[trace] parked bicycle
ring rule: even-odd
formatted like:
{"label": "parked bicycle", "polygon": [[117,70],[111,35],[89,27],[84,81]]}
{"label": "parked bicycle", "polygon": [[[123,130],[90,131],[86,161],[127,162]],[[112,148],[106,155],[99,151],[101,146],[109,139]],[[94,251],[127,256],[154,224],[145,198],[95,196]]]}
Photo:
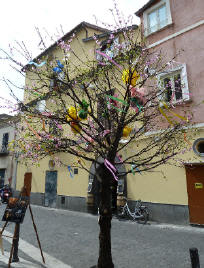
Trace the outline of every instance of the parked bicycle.
{"label": "parked bicycle", "polygon": [[135,206],[134,210],[132,213],[128,205],[127,199],[126,198],[126,203],[122,208],[121,218],[122,217],[128,217],[132,219],[134,221],[136,221],[140,223],[146,224],[149,219],[149,212],[147,207],[143,205],[141,200],[137,200]]}

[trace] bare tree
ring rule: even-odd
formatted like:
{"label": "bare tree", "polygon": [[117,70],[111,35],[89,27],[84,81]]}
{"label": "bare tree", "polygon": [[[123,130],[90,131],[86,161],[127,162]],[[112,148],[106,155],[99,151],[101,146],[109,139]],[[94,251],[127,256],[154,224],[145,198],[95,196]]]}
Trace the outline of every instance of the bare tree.
{"label": "bare tree", "polygon": [[[67,153],[78,157],[78,166],[89,172],[88,162],[94,163],[96,167],[97,178],[100,183],[101,197],[99,208],[99,223],[100,227],[98,268],[114,268],[111,252],[111,221],[112,217],[111,204],[111,186],[116,183],[119,177],[125,174],[120,174],[115,167],[117,156],[127,149],[126,157],[122,161],[126,168],[126,174],[131,173],[150,171],[159,166],[166,163],[179,153],[185,142],[182,132],[188,121],[188,111],[180,111],[179,114],[172,112],[171,102],[172,94],[167,103],[166,96],[170,94],[167,85],[157,83],[157,75],[165,71],[172,62],[165,63],[160,51],[150,51],[144,47],[144,42],[136,34],[137,26],[123,27],[118,26],[117,30],[107,32],[107,39],[101,43],[96,35],[94,38],[98,47],[95,51],[98,59],[90,58],[82,46],[79,55],[72,46],[73,39],[78,39],[77,34],[68,40],[61,39],[54,45],[61,52],[60,57],[50,57],[49,49],[33,60],[30,53],[24,43],[17,43],[16,51],[27,60],[28,64],[23,64],[10,53],[4,51],[4,59],[8,59],[14,68],[28,80],[25,88],[25,100],[22,102],[16,98],[21,116],[21,124],[19,128],[19,137],[14,143],[23,161],[30,159],[36,162],[48,155],[58,155],[59,163],[63,165],[69,165],[60,159],[60,153]],[[43,38],[38,29],[41,44],[46,48]],[[12,81],[5,80],[12,92]],[[142,142],[143,138],[156,133],[153,137]],[[115,42],[116,36],[120,36],[122,43]],[[70,53],[74,61],[70,60]],[[76,60],[81,63],[76,65]]]}

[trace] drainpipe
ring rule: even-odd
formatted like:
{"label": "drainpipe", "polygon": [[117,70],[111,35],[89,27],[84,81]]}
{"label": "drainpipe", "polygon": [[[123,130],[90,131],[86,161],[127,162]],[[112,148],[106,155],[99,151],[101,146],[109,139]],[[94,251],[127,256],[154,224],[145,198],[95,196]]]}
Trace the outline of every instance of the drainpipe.
{"label": "drainpipe", "polygon": [[17,173],[18,161],[19,163],[18,158],[18,156],[16,156],[16,160],[15,161],[16,163],[14,172],[12,182],[12,187],[15,191],[16,189],[16,185]]}
{"label": "drainpipe", "polygon": [[[12,154],[11,169],[10,174],[11,182],[11,186],[15,191],[16,189],[16,182],[17,174],[18,158],[18,153],[13,152]],[[15,141],[17,137],[16,132],[16,124],[18,123],[15,123],[14,128],[14,139]],[[14,160],[15,162],[15,171],[14,168]]]}

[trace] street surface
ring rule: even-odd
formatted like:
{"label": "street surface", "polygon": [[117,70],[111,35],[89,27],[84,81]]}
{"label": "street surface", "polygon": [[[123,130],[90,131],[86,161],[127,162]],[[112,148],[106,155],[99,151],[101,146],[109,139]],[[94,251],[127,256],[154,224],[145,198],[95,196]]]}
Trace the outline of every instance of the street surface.
{"label": "street surface", "polygon": [[[29,211],[27,210],[24,221],[21,225],[19,248],[19,252],[20,262],[12,264],[11,267],[28,268],[89,268],[97,263],[98,251],[98,236],[99,230],[97,216],[89,214],[63,210],[59,210],[35,206],[32,206],[34,217],[45,258],[46,265],[43,265]],[[150,223],[146,225],[139,224],[129,221],[120,221],[117,219],[113,219],[112,224],[112,255],[115,268],[191,268],[189,253],[189,247],[197,247],[199,252],[201,267],[204,267],[204,228],[163,224]],[[0,268],[6,268],[8,262],[11,245],[11,239],[3,236],[3,242],[5,253],[4,257],[0,252]],[[12,236],[14,229],[14,224],[10,223],[4,234],[8,236]],[[0,219],[1,219],[6,205],[0,205]],[[0,226],[2,229],[4,222],[0,221]]]}

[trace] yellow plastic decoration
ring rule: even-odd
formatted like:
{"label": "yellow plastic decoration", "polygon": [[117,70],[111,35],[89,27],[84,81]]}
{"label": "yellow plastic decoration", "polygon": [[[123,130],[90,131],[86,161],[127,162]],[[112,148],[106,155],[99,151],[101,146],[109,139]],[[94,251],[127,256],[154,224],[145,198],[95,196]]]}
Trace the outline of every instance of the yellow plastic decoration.
{"label": "yellow plastic decoration", "polygon": [[136,86],[136,84],[137,80],[141,77],[140,76],[136,71],[135,69],[131,75],[132,76],[131,81],[129,81],[129,73],[130,73],[128,69],[127,69],[123,71],[122,79],[125,84],[128,84],[130,82],[130,85],[134,87]]}
{"label": "yellow plastic decoration", "polygon": [[78,123],[72,122],[70,123],[71,129],[71,131],[75,134],[82,132],[81,131],[81,127]]}
{"label": "yellow plastic decoration", "polygon": [[132,130],[132,128],[127,126],[126,125],[123,129],[123,137],[128,137]]}
{"label": "yellow plastic decoration", "polygon": [[162,109],[160,106],[159,109],[160,112],[166,119],[170,124],[171,125],[173,125],[173,123]]}
{"label": "yellow plastic decoration", "polygon": [[[166,110],[168,111],[175,116],[187,122],[188,122],[188,118],[187,118],[175,113],[169,109],[167,104],[165,102],[161,102]],[[175,125],[174,124],[169,118],[160,106],[159,105],[159,110],[160,112],[167,120],[171,125]]]}
{"label": "yellow plastic decoration", "polygon": [[78,120],[79,120],[79,117],[77,115],[77,111],[75,107],[71,106],[72,107],[69,107],[68,111],[67,109],[68,115],[66,117],[67,121]]}

